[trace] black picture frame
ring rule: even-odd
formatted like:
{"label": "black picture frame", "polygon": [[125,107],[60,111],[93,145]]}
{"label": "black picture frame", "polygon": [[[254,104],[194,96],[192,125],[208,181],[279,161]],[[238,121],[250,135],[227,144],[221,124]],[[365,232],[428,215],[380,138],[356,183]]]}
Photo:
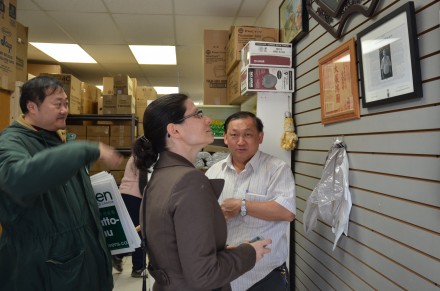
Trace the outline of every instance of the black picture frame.
{"label": "black picture frame", "polygon": [[357,54],[359,62],[362,100],[362,104],[364,108],[391,103],[414,98],[419,98],[423,96],[416,24],[414,2],[408,2],[357,34]]}
{"label": "black picture frame", "polygon": [[307,0],[283,0],[279,7],[279,29],[280,33],[279,38],[280,42],[296,44],[307,34],[309,27],[309,23],[308,14],[307,10],[306,5]]}

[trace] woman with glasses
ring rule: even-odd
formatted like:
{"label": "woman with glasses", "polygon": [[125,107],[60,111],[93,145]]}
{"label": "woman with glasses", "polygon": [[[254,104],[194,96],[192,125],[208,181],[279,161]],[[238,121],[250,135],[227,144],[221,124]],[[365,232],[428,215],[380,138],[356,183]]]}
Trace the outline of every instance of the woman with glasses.
{"label": "woman with glasses", "polygon": [[265,248],[272,240],[265,240],[226,247],[227,230],[225,220],[217,200],[223,188],[224,180],[210,180],[199,170],[194,167],[197,154],[202,148],[214,141],[210,127],[211,119],[203,114],[185,94],[171,94],[159,98],[151,103],[145,110],[143,119],[144,135],[135,142],[133,151],[136,168],[147,170],[153,165],[153,173],[144,193],[140,212],[142,232],[149,258],[148,270],[155,280],[153,290],[230,290],[229,282],[251,269],[271,249]]}

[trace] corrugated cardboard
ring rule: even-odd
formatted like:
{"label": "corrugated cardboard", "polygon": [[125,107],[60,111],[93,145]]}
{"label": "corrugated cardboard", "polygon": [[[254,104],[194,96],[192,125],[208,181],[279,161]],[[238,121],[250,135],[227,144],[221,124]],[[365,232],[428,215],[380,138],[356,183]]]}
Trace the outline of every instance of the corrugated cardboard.
{"label": "corrugated cardboard", "polygon": [[278,42],[279,38],[279,30],[275,28],[268,28],[249,26],[232,26],[229,41],[227,46],[226,59],[226,72],[229,74],[232,70],[238,63],[241,59],[241,50],[249,41],[254,40],[259,41]]}
{"label": "corrugated cardboard", "polygon": [[249,41],[243,48],[241,52],[242,53],[241,60],[241,71],[247,66],[281,67],[292,68],[292,43],[265,42],[259,41]]}
{"label": "corrugated cardboard", "polygon": [[17,4],[16,0],[2,1],[0,8],[2,8],[0,11],[0,36],[1,40],[0,51],[0,88],[11,91],[15,91],[16,69],[16,60],[17,38],[17,31],[16,10]]}
{"label": "corrugated cardboard", "polygon": [[[27,70],[28,74],[30,74],[34,76],[38,76],[41,74],[60,74],[62,73],[60,65],[50,64],[40,64],[28,63],[27,66]],[[28,76],[28,80],[30,79]]]}
{"label": "corrugated cardboard", "polygon": [[241,95],[251,95],[257,92],[294,92],[294,70],[289,68],[260,67],[253,67],[247,66],[241,73]]}
{"label": "corrugated cardboard", "polygon": [[28,72],[27,67],[28,35],[28,28],[21,24],[22,23],[17,22],[17,39],[16,62],[16,81],[27,82],[27,76]]}
{"label": "corrugated cardboard", "polygon": [[227,105],[227,87],[226,62],[226,44],[227,46],[229,32],[226,30],[205,30],[204,33],[204,105]]}

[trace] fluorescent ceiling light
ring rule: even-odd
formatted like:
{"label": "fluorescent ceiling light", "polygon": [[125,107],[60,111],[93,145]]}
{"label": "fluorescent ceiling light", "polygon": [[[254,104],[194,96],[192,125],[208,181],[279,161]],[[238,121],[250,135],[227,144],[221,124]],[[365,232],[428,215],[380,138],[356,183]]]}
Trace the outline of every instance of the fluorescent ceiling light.
{"label": "fluorescent ceiling light", "polygon": [[159,94],[161,95],[166,94],[179,93],[179,88],[177,87],[164,87],[156,86],[154,87],[158,95]]}
{"label": "fluorescent ceiling light", "polygon": [[70,63],[95,63],[97,62],[78,45],[74,44],[50,43],[43,43],[29,42],[38,49],[59,62]]}
{"label": "fluorescent ceiling light", "polygon": [[137,61],[139,64],[162,65],[176,65],[176,53],[175,46],[161,46],[139,45],[129,45],[130,48]]}

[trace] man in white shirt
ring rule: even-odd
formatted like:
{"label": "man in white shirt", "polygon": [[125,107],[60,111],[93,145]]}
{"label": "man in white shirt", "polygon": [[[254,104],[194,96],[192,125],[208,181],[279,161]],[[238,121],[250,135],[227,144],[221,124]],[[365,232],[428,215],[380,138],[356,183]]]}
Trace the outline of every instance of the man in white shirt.
{"label": "man in white shirt", "polygon": [[275,157],[259,151],[259,146],[262,142],[264,135],[262,121],[251,112],[242,111],[233,114],[226,119],[224,127],[224,141],[231,153],[228,157],[212,166],[205,174],[210,178],[221,178],[225,180],[225,185],[219,200],[227,222],[228,230],[227,244],[231,246],[237,245],[244,241],[249,241],[258,236],[267,239],[272,239],[271,253],[266,255],[253,269],[231,283],[233,291],[241,291],[248,290],[252,291],[265,290],[275,291],[282,290],[289,290],[288,273],[285,263],[288,256],[288,246],[287,233],[290,222],[294,220],[296,214],[294,179],[290,166],[283,161]]}

